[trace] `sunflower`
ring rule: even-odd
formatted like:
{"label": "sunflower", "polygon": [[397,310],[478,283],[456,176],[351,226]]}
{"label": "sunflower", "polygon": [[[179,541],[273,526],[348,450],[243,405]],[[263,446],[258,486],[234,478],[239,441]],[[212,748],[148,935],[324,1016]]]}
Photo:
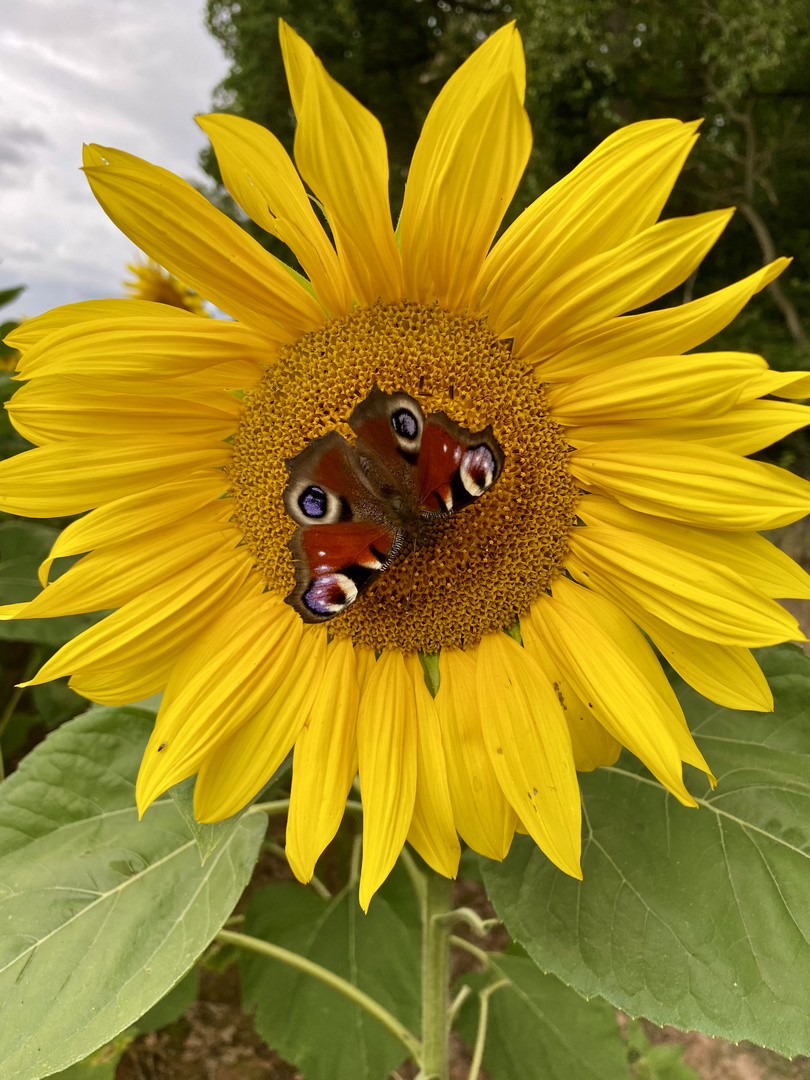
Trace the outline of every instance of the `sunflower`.
{"label": "sunflower", "polygon": [[203,298],[196,292],[185,285],[175,276],[167,272],[153,258],[127,264],[127,268],[134,277],[123,282],[125,289],[131,298],[165,304],[187,310],[198,315],[207,316]]}
{"label": "sunflower", "polygon": [[[24,385],[9,406],[16,428],[39,446],[2,465],[2,508],[17,515],[85,515],[66,527],[40,570],[44,591],[30,603],[4,608],[6,619],[116,609],[49,658],[32,684],[70,674],[73,689],[98,703],[126,703],[165,692],[136,786],[141,811],[170,786],[196,773],[195,812],[202,822],[221,820],[247,805],[294,747],[286,854],[303,882],[337,829],[357,773],[364,809],[361,903],[366,907],[407,841],[442,875],[456,875],[461,839],[488,858],[504,859],[516,830],[528,833],[562,871],[580,877],[580,807],[576,771],[612,764],[625,745],[683,805],[695,805],[681,775],[683,761],[709,774],[652,646],[699,692],[727,707],[768,711],[773,699],[749,648],[801,637],[796,622],[773,598],[810,597],[810,578],[758,533],[796,520],[810,510],[810,483],[746,456],[808,422],[810,409],[769,397],[810,396],[810,374],[772,372],[759,355],[689,352],[721,329],[789,263],[782,258],[722,290],[682,305],[634,314],[691,275],[730,219],[728,210],[657,221],[699,125],[649,120],[618,130],[495,238],[531,151],[522,45],[513,24],[494,33],[447,82],[427,117],[410,169],[399,227],[392,228],[385,140],[378,121],[328,74],[307,44],[282,22],[281,41],[297,124],[294,165],[273,135],[246,119],[218,114],[201,117],[230,193],[246,214],[295,253],[306,278],[274,258],[184,181],[127,153],[91,145],[85,152],[85,174],[105,212],[138,247],[233,318],[226,322],[143,301],[95,301],[66,306],[26,323],[12,336]],[[323,625],[307,625],[285,600],[296,583],[288,544],[296,526],[284,508],[285,464],[316,437],[339,430],[376,384],[385,393],[403,392],[473,432],[490,425],[506,462],[496,486],[387,571],[348,610]],[[82,554],[67,573],[47,585],[54,558]],[[329,235],[304,186],[324,209]]]}

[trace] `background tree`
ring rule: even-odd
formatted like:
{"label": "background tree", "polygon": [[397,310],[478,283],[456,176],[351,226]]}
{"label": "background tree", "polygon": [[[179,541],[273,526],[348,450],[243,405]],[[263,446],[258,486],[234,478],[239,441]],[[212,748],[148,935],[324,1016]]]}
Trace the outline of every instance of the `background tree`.
{"label": "background tree", "polygon": [[[526,46],[528,69],[527,105],[536,139],[531,158],[512,210],[513,215],[561,176],[617,126],[651,117],[704,118],[702,135],[664,213],[693,213],[727,204],[739,209],[720,245],[674,297],[661,299],[656,306],[704,294],[748,273],[777,254],[792,254],[795,260],[785,275],[754,301],[712,346],[765,351],[775,367],[799,367],[808,364],[807,326],[810,321],[810,218],[806,188],[810,149],[810,7],[802,0],[593,0],[484,0],[480,3],[425,0],[208,0],[208,24],[231,59],[231,72],[216,91],[214,107],[246,116],[271,128],[291,151],[294,126],[278,43],[277,20],[285,17],[313,46],[332,74],[381,119],[389,142],[392,204],[398,212],[410,158],[424,116],[446,77],[483,37],[515,17]],[[204,156],[204,166],[216,182],[220,181],[211,152]]]}

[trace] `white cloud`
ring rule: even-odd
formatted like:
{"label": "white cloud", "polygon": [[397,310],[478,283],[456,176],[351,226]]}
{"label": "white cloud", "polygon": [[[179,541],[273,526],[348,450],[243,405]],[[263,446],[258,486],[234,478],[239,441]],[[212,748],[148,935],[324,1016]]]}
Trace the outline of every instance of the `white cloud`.
{"label": "white cloud", "polygon": [[28,291],[11,307],[2,310],[2,320],[21,315],[34,315],[54,305],[93,297],[121,295],[121,280],[134,253],[133,245],[112,225],[94,199],[80,170],[82,142],[92,142],[119,147],[194,180],[201,178],[196,156],[206,141],[192,115],[210,110],[212,91],[228,69],[218,44],[204,29],[204,0],[27,0],[5,12],[0,37],[0,217],[0,288],[27,283]]}

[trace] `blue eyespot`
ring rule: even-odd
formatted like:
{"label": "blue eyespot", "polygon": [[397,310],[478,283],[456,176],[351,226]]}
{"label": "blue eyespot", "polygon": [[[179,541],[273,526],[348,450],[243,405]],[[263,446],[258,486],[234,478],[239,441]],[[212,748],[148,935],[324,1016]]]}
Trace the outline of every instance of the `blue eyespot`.
{"label": "blue eyespot", "polygon": [[393,413],[391,417],[391,423],[396,434],[405,439],[412,440],[416,438],[419,430],[418,418],[409,410],[404,408],[400,408]]}
{"label": "blue eyespot", "polygon": [[319,487],[314,485],[310,485],[302,491],[298,498],[298,505],[302,513],[306,516],[313,519],[319,519],[324,517],[327,511],[328,503],[328,498],[325,491]]}

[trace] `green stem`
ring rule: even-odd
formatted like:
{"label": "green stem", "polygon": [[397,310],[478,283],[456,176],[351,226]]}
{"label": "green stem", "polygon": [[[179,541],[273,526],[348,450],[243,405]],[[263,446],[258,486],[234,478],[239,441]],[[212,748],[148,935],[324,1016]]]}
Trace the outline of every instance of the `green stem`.
{"label": "green stem", "polygon": [[258,803],[254,804],[249,808],[248,812],[255,812],[260,811],[265,813],[269,816],[273,816],[279,814],[287,812],[289,808],[290,799],[282,799],[263,803]]}
{"label": "green stem", "polygon": [[415,860],[406,846],[404,846],[400,854],[400,860],[408,875],[419,905],[421,912],[424,912],[426,900],[426,876],[418,867]]}
{"label": "green stem", "polygon": [[458,947],[476,957],[481,963],[485,971],[490,966],[490,953],[485,950],[481,949],[468,941],[455,935],[450,935],[450,944],[455,947]]}
{"label": "green stem", "polygon": [[503,979],[485,988],[479,994],[480,1008],[477,1033],[472,1062],[468,1076],[468,1080],[478,1080],[482,1062],[486,1038],[488,1019],[489,997],[497,990],[510,984],[508,979]]}
{"label": "green stem", "polygon": [[399,1041],[413,1060],[419,1065],[422,1059],[422,1049],[418,1039],[396,1018],[372,998],[347,981],[325,968],[291,951],[263,940],[240,933],[222,929],[216,936],[219,941],[247,949],[276,960],[309,975],[342,994],[369,1013]]}
{"label": "green stem", "polygon": [[422,999],[422,1035],[423,1057],[419,1080],[449,1080],[448,1017],[450,967],[449,930],[445,916],[452,910],[452,881],[434,872],[427,874],[423,914]]}

